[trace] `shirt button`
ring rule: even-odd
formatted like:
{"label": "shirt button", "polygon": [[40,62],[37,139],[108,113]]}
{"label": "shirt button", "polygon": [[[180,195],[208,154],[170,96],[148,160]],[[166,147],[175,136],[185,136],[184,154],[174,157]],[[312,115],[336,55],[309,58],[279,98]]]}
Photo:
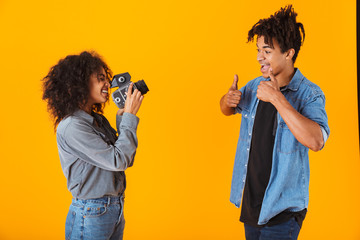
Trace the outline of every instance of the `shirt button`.
{"label": "shirt button", "polygon": [[245,164],[245,167],[247,167],[247,164]]}
{"label": "shirt button", "polygon": [[254,115],[252,115],[253,120],[254,119]]}
{"label": "shirt button", "polygon": [[247,117],[247,114],[245,114],[245,117]]}
{"label": "shirt button", "polygon": [[247,148],[247,151],[249,151],[249,148]]}

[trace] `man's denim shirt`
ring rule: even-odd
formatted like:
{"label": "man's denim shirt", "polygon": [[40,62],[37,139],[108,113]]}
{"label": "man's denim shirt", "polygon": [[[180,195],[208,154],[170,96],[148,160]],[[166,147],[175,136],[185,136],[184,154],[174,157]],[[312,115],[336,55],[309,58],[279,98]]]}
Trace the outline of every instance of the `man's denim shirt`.
{"label": "man's denim shirt", "polygon": [[[274,143],[272,168],[270,178],[265,193],[258,222],[260,225],[265,224],[273,217],[285,210],[290,211],[299,211],[307,208],[309,196],[309,179],[310,175],[308,151],[309,149],[297,141],[282,118],[277,112],[277,126],[275,139]],[[234,165],[231,189],[230,201],[238,207],[240,207],[246,177],[248,160],[254,122],[256,112],[259,100],[256,96],[259,83],[268,79],[262,77],[259,77],[247,83],[240,91],[242,92],[241,100],[236,109],[236,113],[241,113],[242,115],[240,134],[238,142]],[[305,78],[297,68],[291,81],[282,91],[285,97],[294,108],[302,115],[318,123],[321,129],[325,143],[330,133],[327,116],[325,109],[325,97],[321,89],[316,85]]]}

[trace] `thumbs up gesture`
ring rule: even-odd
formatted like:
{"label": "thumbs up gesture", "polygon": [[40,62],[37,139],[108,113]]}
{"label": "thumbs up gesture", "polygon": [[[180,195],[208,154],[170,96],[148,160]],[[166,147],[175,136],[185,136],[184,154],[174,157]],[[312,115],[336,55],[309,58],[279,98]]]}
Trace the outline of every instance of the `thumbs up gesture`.
{"label": "thumbs up gesture", "polygon": [[237,86],[238,80],[238,76],[236,75],[235,74],[233,83],[230,88],[226,95],[224,97],[224,102],[227,107],[234,108],[238,105],[241,99],[241,94],[242,94],[238,89],[238,84]]}
{"label": "thumbs up gesture", "polygon": [[272,101],[278,92],[279,94],[280,90],[279,85],[277,80],[273,74],[272,69],[269,69],[270,81],[261,81],[259,85],[258,84],[257,94],[257,98],[265,102],[272,102]]}

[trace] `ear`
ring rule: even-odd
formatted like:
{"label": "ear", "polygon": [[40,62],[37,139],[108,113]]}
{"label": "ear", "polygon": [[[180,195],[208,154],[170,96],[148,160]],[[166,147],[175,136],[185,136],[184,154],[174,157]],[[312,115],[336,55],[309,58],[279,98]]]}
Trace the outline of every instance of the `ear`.
{"label": "ear", "polygon": [[286,52],[286,59],[292,60],[293,57],[295,53],[295,50],[292,48],[290,49]]}

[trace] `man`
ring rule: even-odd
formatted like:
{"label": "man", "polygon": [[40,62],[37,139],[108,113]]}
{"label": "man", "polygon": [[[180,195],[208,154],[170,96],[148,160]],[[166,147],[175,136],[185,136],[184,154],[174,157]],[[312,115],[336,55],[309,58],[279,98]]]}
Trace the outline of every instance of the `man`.
{"label": "man", "polygon": [[261,239],[297,239],[308,206],[309,166],[308,150],[318,151],[323,148],[330,132],[327,121],[327,115],[325,111],[325,96],[319,87],[305,78],[298,68],[294,68],[294,64],[305,36],[304,28],[301,23],[296,22],[296,14],[291,5],[281,9],[273,15],[256,23],[248,33],[248,41],[253,41],[256,37],[258,50],[257,59],[261,66],[260,70],[263,75],[249,82],[239,90],[237,86],[238,78],[236,74],[233,83],[228,92],[221,98],[220,105],[222,113],[228,116],[237,113],[242,113],[240,134],[236,153],[231,190],[230,201],[238,207],[242,204],[240,221],[244,222],[246,240]]}

